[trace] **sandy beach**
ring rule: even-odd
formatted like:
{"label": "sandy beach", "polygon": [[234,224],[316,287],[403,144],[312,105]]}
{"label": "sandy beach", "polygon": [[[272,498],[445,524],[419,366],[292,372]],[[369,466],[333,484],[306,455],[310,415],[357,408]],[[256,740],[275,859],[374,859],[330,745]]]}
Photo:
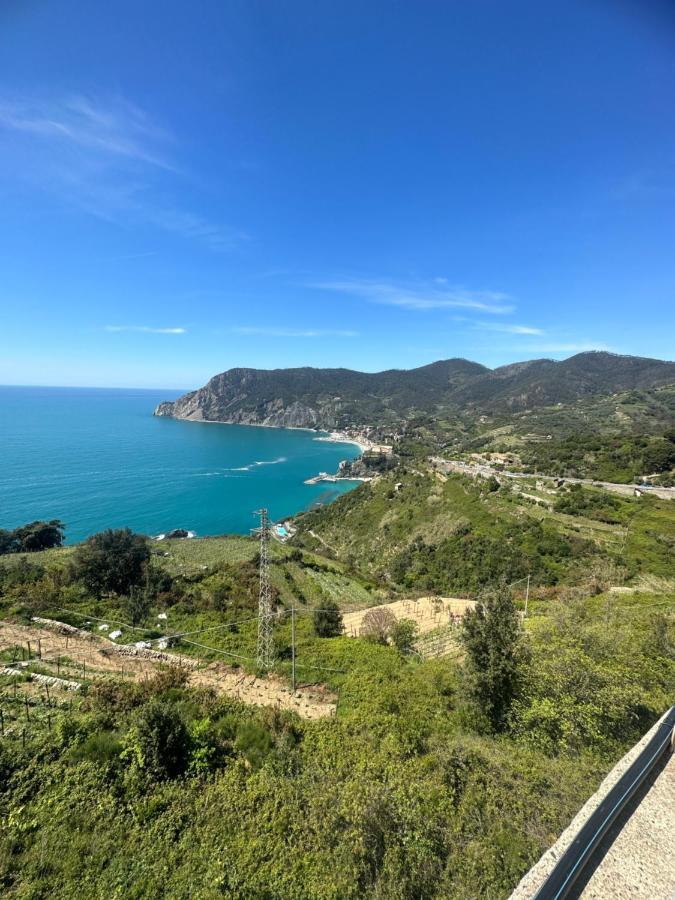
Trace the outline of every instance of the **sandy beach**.
{"label": "sandy beach", "polygon": [[317,437],[315,440],[325,442],[351,444],[359,447],[362,453],[373,448],[374,444],[363,438],[355,438],[343,432],[331,432],[327,435]]}

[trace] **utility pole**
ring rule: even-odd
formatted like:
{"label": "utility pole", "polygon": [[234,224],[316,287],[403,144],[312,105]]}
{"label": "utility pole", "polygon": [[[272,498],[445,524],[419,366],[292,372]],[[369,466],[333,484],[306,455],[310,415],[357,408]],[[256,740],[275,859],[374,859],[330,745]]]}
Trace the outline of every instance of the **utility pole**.
{"label": "utility pole", "polygon": [[292,692],[295,693],[296,689],[296,624],[295,615],[296,611],[294,605],[291,610],[291,628],[292,650]]}
{"label": "utility pole", "polygon": [[259,578],[260,582],[259,601],[257,656],[257,663],[259,667],[268,670],[272,667],[274,659],[272,609],[268,560],[269,528],[268,510],[264,508],[259,511],[260,519],[260,559]]}
{"label": "utility pole", "polygon": [[529,573],[527,577],[526,593],[524,613],[524,618],[528,617],[527,616],[528,604],[529,598],[530,584],[530,580],[531,576]]}

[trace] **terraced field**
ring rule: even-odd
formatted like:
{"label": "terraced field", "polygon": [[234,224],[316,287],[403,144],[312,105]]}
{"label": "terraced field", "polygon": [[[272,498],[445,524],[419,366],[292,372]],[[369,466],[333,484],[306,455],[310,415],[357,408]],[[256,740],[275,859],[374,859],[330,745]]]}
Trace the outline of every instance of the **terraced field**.
{"label": "terraced field", "polygon": [[[27,647],[29,642],[33,653],[39,645],[40,655],[26,668],[17,668],[17,679],[23,683],[27,673],[34,669],[44,673],[79,679],[83,683],[95,683],[107,677],[121,677],[137,681],[152,677],[163,663],[143,656],[120,654],[111,640],[92,634],[60,634],[52,628],[0,623],[0,650]],[[285,681],[274,676],[262,678],[227,665],[221,659],[196,665],[194,659],[171,654],[172,665],[186,666],[188,684],[208,688],[219,694],[225,694],[255,705],[272,706],[293,711],[305,718],[319,718],[335,714],[335,698],[318,685],[293,693]],[[11,679],[7,678],[5,691],[8,697]],[[53,690],[58,694],[62,692],[57,685]],[[0,687],[0,703],[4,693]]]}

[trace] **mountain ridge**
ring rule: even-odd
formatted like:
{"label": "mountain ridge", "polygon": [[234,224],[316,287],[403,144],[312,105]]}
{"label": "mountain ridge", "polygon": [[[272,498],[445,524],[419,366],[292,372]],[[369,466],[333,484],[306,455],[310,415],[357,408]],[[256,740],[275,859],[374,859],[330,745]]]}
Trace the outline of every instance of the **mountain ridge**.
{"label": "mountain ridge", "polygon": [[483,414],[504,410],[513,412],[629,390],[652,388],[675,382],[675,362],[595,351],[581,353],[560,361],[545,358],[513,363],[493,369],[462,358],[441,359],[414,369],[390,369],[370,374],[344,368],[302,367],[266,370],[238,367],[217,374],[202,387],[173,401],[159,403],[154,415],[188,420],[333,430],[366,425],[391,426],[421,415],[460,412]]}

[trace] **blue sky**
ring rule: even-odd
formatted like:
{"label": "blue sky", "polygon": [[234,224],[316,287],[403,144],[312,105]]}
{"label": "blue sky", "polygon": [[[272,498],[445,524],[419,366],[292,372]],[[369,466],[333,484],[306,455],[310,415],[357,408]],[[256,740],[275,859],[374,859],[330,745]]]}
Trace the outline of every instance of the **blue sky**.
{"label": "blue sky", "polygon": [[0,10],[0,383],[191,388],[230,366],[347,366],[366,370],[417,365],[459,355],[494,366],[520,359],[569,356],[590,347],[672,359],[675,313],[675,12],[669,3],[610,0],[486,0],[257,2],[121,0],[110,2],[10,0]]}

